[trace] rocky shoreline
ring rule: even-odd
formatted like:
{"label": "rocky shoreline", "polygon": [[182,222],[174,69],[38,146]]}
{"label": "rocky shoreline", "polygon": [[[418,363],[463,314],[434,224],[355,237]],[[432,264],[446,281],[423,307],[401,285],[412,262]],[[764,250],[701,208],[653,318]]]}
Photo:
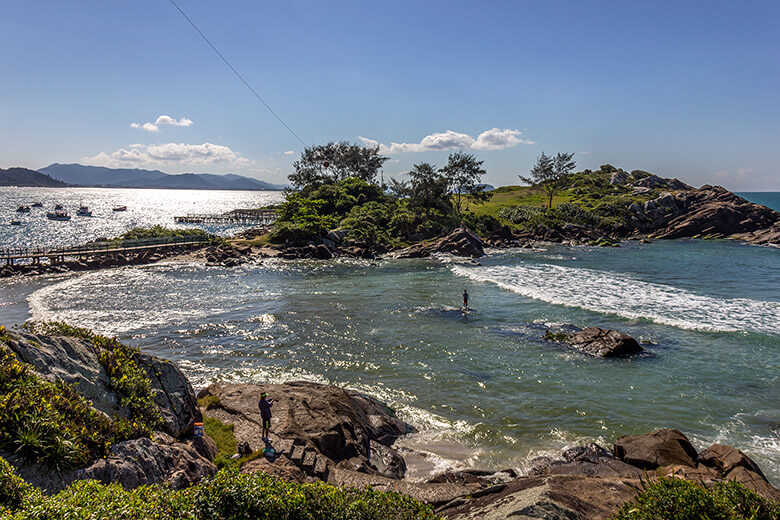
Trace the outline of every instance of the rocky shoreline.
{"label": "rocky shoreline", "polygon": [[[717,444],[698,452],[681,432],[668,428],[643,435],[619,437],[610,450],[594,444],[567,449],[559,458],[542,457],[531,461],[530,470],[522,475],[510,468],[500,471],[473,470],[442,473],[422,482],[405,479],[406,463],[402,454],[392,447],[399,437],[415,432],[414,427],[400,420],[388,406],[369,396],[341,388],[308,382],[291,382],[283,384],[213,384],[196,394],[189,382],[175,364],[139,352],[135,361],[144,370],[163,421],[150,438],[143,437],[114,444],[108,457],[91,462],[87,467],[58,472],[43,465],[29,463],[13,452],[0,452],[25,480],[51,494],[75,481],[89,478],[130,488],[150,484],[165,484],[179,490],[216,473],[217,444],[207,435],[194,436],[194,425],[207,417],[231,426],[236,442],[253,453],[240,468],[243,473],[263,472],[296,482],[324,481],[337,486],[372,486],[375,490],[401,492],[432,505],[443,516],[454,519],[530,517],[556,519],[607,518],[635,496],[644,481],[662,476],[687,479],[707,486],[723,480],[737,480],[766,498],[780,500],[780,492],[767,481],[757,464],[738,449]],[[129,413],[111,385],[99,351],[92,342],[80,337],[45,335],[11,331],[4,342],[11,352],[43,379],[69,383],[90,400],[93,408],[110,417]],[[256,398],[262,390],[274,397],[272,432],[269,444],[260,438],[260,417]],[[274,452],[260,451],[271,446]]]}

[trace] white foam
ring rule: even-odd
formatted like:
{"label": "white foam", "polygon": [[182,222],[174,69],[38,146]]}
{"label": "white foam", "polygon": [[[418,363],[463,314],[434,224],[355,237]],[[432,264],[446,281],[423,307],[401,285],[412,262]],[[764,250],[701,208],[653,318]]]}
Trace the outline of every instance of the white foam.
{"label": "white foam", "polygon": [[762,301],[744,298],[720,298],[702,295],[685,290],[658,283],[645,282],[624,274],[546,264],[525,264],[523,265],[486,267],[455,265],[449,266],[456,275],[464,276],[476,281],[491,283],[526,297],[540,300],[554,304],[580,308],[597,312],[614,314],[631,319],[641,318],[684,329],[710,331],[751,331],[777,334],[780,330],[780,302]]}

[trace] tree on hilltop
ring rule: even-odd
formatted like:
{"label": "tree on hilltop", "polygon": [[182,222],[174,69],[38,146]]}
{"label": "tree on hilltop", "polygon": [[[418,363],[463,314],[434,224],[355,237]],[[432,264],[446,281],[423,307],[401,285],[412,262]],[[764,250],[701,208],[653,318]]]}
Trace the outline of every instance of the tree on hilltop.
{"label": "tree on hilltop", "polygon": [[447,180],[449,188],[453,196],[453,207],[457,216],[460,218],[463,208],[467,201],[466,196],[479,201],[484,200],[484,193],[480,184],[481,178],[486,172],[482,167],[483,161],[478,161],[474,155],[458,151],[449,155],[447,165],[443,167],[439,170]]}
{"label": "tree on hilltop", "polygon": [[445,211],[449,211],[448,192],[448,182],[446,178],[438,172],[435,166],[425,162],[423,163],[415,164],[409,173],[410,179],[410,193],[409,197],[411,206],[424,209],[437,209]]}
{"label": "tree on hilltop", "polygon": [[555,194],[561,189],[561,185],[566,176],[570,174],[576,166],[576,162],[573,159],[575,153],[558,153],[555,157],[547,156],[543,151],[541,155],[537,160],[530,173],[530,177],[519,176],[522,181],[534,186],[541,186],[545,192],[548,198],[548,208],[552,208],[552,201]]}
{"label": "tree on hilltop", "polygon": [[308,147],[304,149],[299,160],[293,163],[294,172],[287,177],[295,190],[299,190],[305,187],[337,182],[352,177],[356,177],[370,183],[375,183],[379,171],[388,157],[380,155],[378,146],[370,148],[343,141]]}

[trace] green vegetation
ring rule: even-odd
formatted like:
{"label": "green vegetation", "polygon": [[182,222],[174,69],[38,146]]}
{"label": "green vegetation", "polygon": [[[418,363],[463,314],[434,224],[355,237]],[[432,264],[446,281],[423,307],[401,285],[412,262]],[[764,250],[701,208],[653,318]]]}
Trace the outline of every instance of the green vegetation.
{"label": "green vegetation", "polygon": [[167,228],[159,225],[156,225],[149,228],[145,228],[141,227],[132,229],[113,239],[111,241],[144,239],[157,238],[167,238],[194,237],[208,239],[213,239],[218,238],[201,229],[194,228],[178,229]]}
{"label": "green vegetation", "polygon": [[715,520],[774,520],[780,517],[780,502],[767,500],[735,481],[716,483],[712,489],[707,489],[687,480],[662,478],[646,485],[633,502],[626,503],[613,518],[613,520],[694,520],[698,519]]}
{"label": "green vegetation", "polygon": [[234,432],[234,425],[225,423],[214,417],[204,414],[203,418],[205,432],[217,443],[218,453],[214,461],[215,465],[219,468],[238,466],[238,460],[230,458],[237,452],[237,442]]}
{"label": "green vegetation", "polygon": [[121,344],[114,339],[96,335],[85,329],[74,328],[60,323],[35,323],[24,326],[33,333],[74,336],[92,341],[110,377],[110,384],[120,397],[121,404],[129,409],[129,416],[125,418],[115,417],[109,418],[91,407],[89,402],[80,395],[74,387],[61,381],[50,382],[37,376],[29,365],[18,360],[6,344],[9,339],[4,327],[0,327],[0,448],[18,454],[30,462],[44,464],[59,470],[82,467],[96,459],[106,456],[114,443],[150,435],[152,431],[161,421],[160,413],[154,401],[149,380],[137,362],[138,351]]}
{"label": "green vegetation", "polygon": [[566,178],[573,170],[576,164],[573,160],[574,153],[559,153],[554,157],[548,156],[543,152],[532,169],[529,177],[520,176],[521,180],[534,186],[541,186],[548,198],[548,208],[552,208],[553,197],[561,188]]}
{"label": "green vegetation", "polygon": [[572,335],[566,333],[560,332],[555,332],[548,330],[545,332],[544,339],[551,341],[562,342],[567,342]]}
{"label": "green vegetation", "polygon": [[4,459],[0,457],[0,515],[21,508],[24,502],[25,497],[34,492],[30,485],[25,482],[22,478],[18,476],[8,462]]}
{"label": "green vegetation", "polygon": [[414,240],[432,237],[463,223],[476,227],[478,232],[492,232],[488,227],[500,225],[495,218],[478,218],[466,209],[483,198],[478,182],[484,172],[479,161],[472,155],[461,153],[451,154],[447,165],[441,169],[427,163],[418,164],[409,172],[410,182],[390,181],[390,187],[378,186],[375,182],[380,168],[387,158],[379,155],[378,150],[345,143],[330,143],[327,145],[307,148],[294,166],[296,171],[288,177],[296,190],[286,193],[286,201],[280,206],[279,217],[269,238],[274,243],[303,243],[325,237],[329,230],[340,227],[348,233],[348,238],[362,242],[395,246]]}
{"label": "green vegetation", "polygon": [[110,518],[114,520],[158,519],[163,520],[289,520],[293,519],[326,520],[424,520],[437,518],[429,506],[407,496],[389,492],[377,492],[370,489],[339,488],[323,483],[301,484],[287,482],[265,474],[241,475],[235,470],[222,470],[214,477],[184,490],[175,491],[165,486],[144,486],[129,491],[116,484],[104,485],[92,480],[78,481],[56,495],[46,496],[39,493],[25,493],[19,490],[19,479],[0,458],[0,512],[3,507],[11,511],[9,518],[15,520],[62,520],[74,518]]}

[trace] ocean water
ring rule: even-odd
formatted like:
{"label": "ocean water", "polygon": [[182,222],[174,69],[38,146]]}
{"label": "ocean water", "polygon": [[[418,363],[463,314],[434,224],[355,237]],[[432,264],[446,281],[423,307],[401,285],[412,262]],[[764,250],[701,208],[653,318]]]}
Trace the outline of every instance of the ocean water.
{"label": "ocean water", "polygon": [[[780,250],[728,241],[675,240],[640,244],[629,240],[620,248],[552,246],[531,250],[492,251],[476,265],[448,256],[419,260],[347,260],[289,262],[275,259],[230,270],[185,262],[123,268],[29,280],[0,280],[0,323],[15,323],[28,319],[58,319],[116,336],[153,354],[176,360],[198,388],[216,381],[278,382],[301,379],[331,383],[363,391],[386,401],[421,431],[398,442],[412,462],[412,479],[446,468],[522,468],[530,458],[591,440],[609,445],[618,435],[643,433],[666,426],[685,431],[700,450],[715,442],[736,446],[754,458],[777,486],[780,479]],[[562,345],[542,340],[545,328],[571,325],[616,328],[640,339],[647,353],[632,359],[606,360],[586,357]],[[460,307],[463,288],[470,292],[472,309],[464,314]]]}

